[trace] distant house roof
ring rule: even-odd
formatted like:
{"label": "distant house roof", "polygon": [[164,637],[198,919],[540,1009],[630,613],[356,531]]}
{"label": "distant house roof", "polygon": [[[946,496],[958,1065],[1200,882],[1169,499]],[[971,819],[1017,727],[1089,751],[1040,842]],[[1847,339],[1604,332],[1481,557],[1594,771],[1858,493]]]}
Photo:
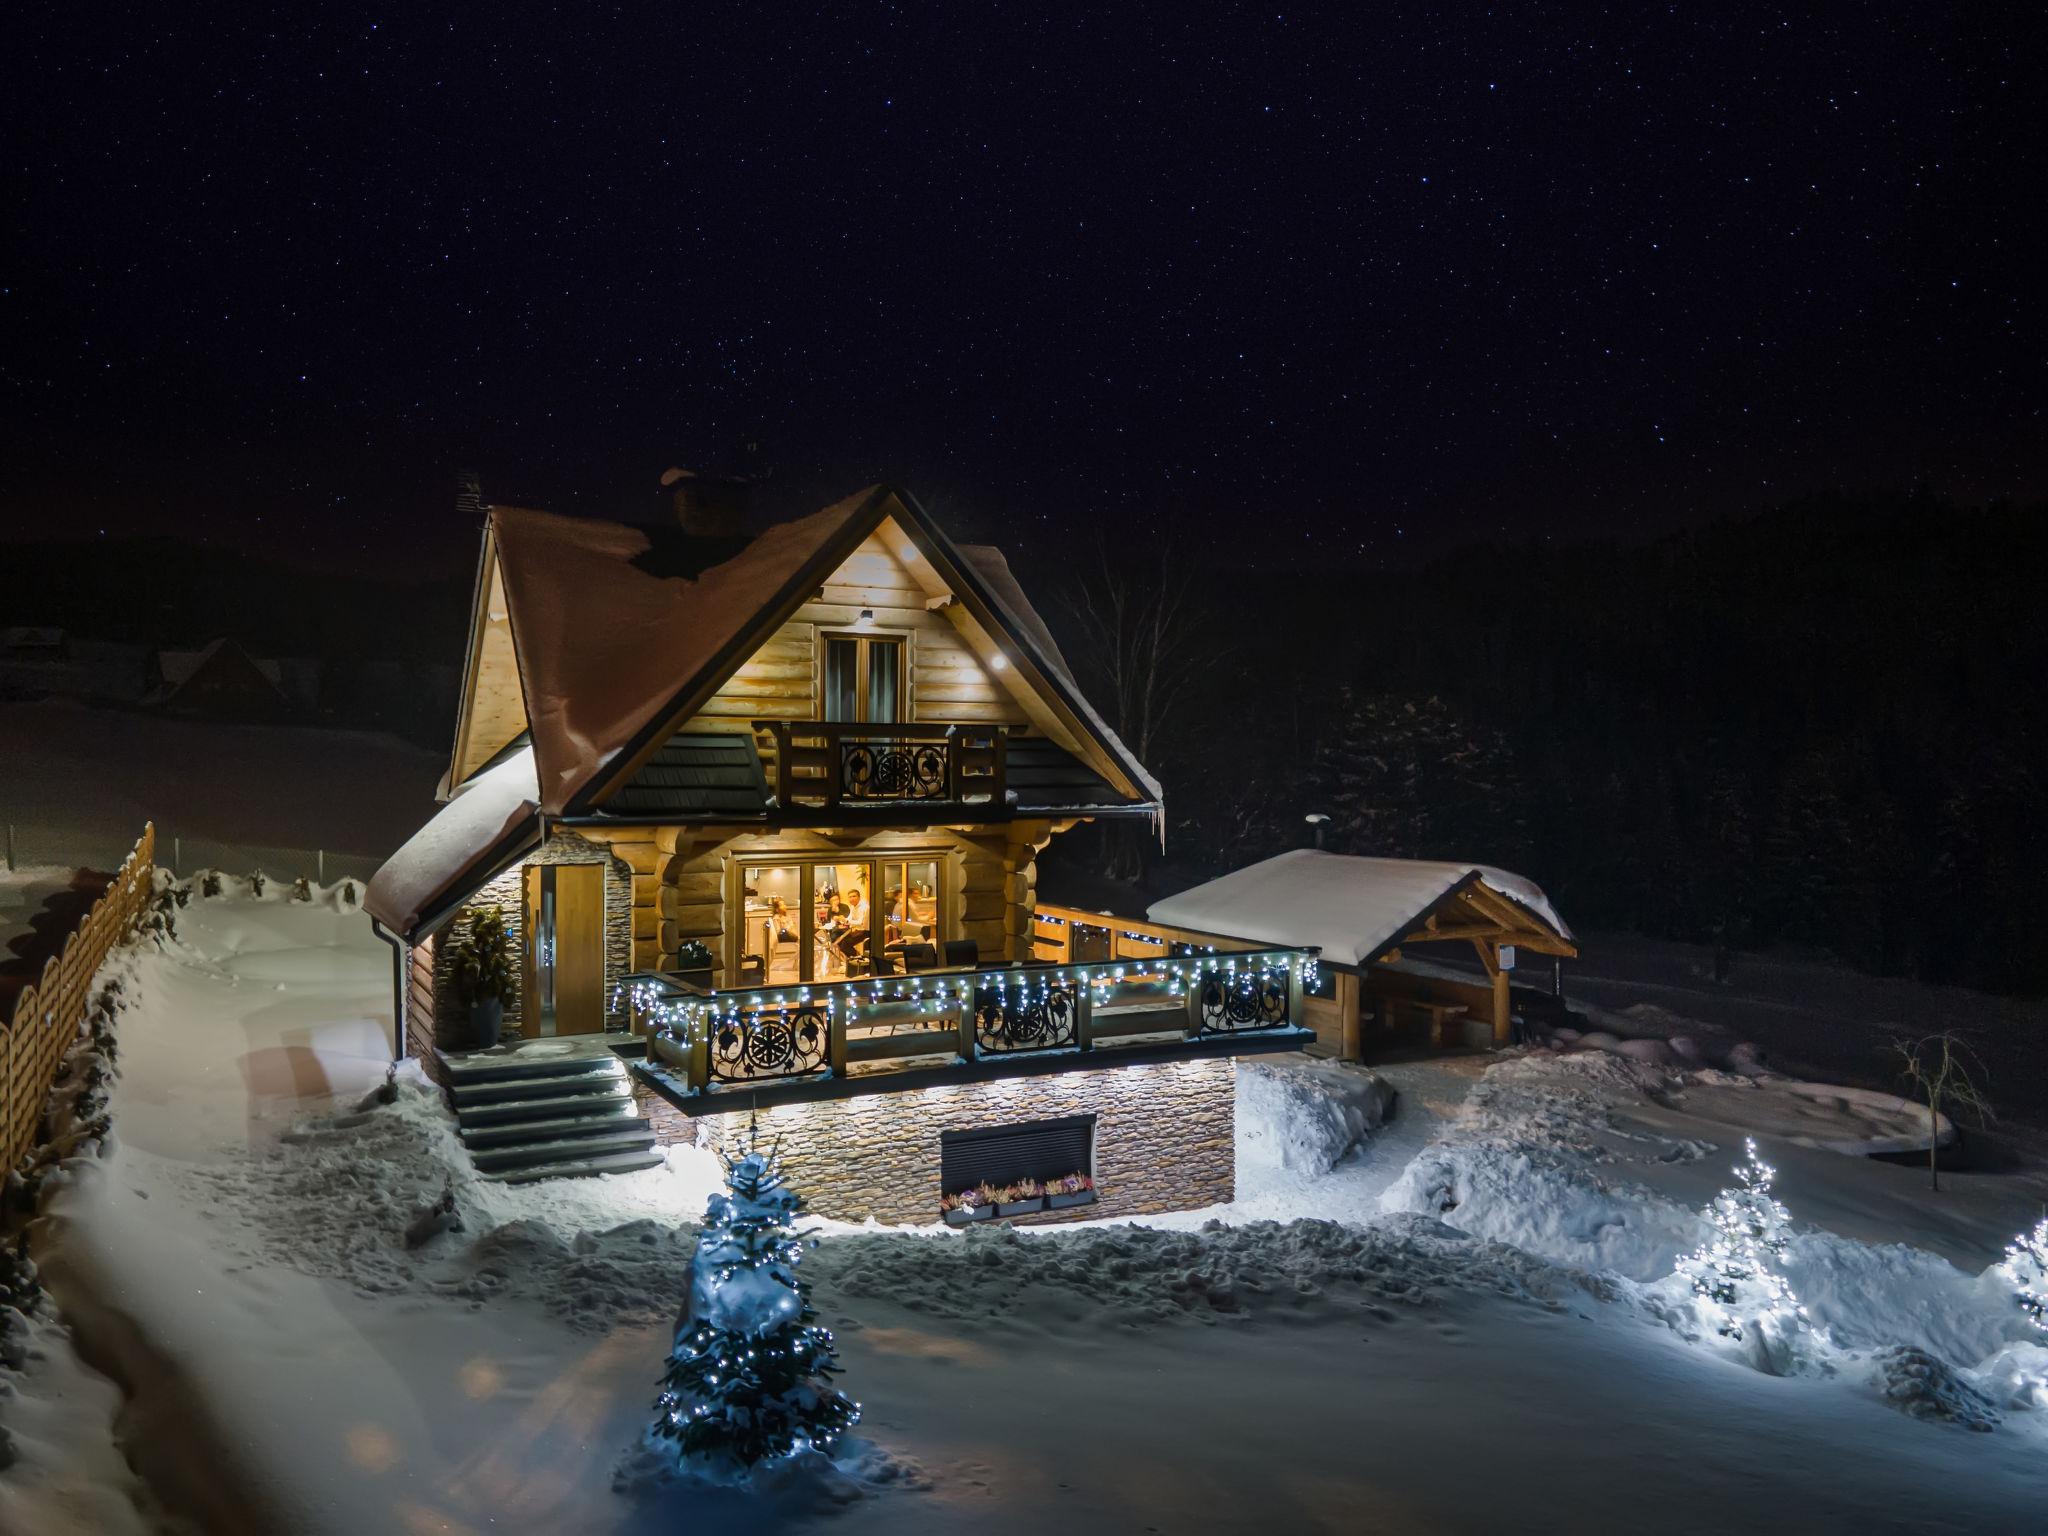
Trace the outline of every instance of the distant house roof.
{"label": "distant house roof", "polygon": [[283,667],[278,660],[251,656],[237,641],[221,636],[200,649],[184,651],[163,650],[158,652],[158,668],[167,687],[174,691],[188,683],[196,675],[211,666],[231,663],[238,666],[244,663],[272,685],[282,689]]}
{"label": "distant house roof", "polygon": [[1539,886],[1523,877],[1494,867],[1459,863],[1350,856],[1316,850],[1292,850],[1153,903],[1147,914],[1158,923],[1277,944],[1318,946],[1327,961],[1354,967],[1369,964],[1400,944],[1437,909],[1469,884],[1479,883],[1527,914],[1536,934],[1548,934],[1570,945],[1571,932]]}
{"label": "distant house roof", "polygon": [[33,626],[0,627],[0,651],[47,653],[58,651],[64,647],[66,633],[62,628]]}

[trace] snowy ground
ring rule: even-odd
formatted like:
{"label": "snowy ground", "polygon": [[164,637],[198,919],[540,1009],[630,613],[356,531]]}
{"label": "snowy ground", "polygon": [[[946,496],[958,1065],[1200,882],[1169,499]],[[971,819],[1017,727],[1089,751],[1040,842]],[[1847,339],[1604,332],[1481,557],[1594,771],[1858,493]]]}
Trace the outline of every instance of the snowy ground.
{"label": "snowy ground", "polygon": [[[1933,1197],[1922,1172],[1762,1136],[1783,1197],[1803,1223],[1792,1274],[1830,1341],[1803,1375],[1766,1376],[1688,1329],[1685,1302],[1662,1277],[1702,1233],[1695,1212],[1726,1179],[1747,1122],[1784,1130],[1763,1090],[1723,1074],[1675,1074],[1596,1052],[1390,1067],[1394,1118],[1342,1068],[1246,1084],[1238,1203],[1140,1227],[1103,1223],[1065,1232],[831,1233],[807,1262],[872,1446],[859,1477],[791,1489],[757,1509],[732,1493],[615,1493],[613,1475],[646,1421],[711,1169],[692,1151],[645,1175],[506,1190],[468,1175],[434,1094],[405,1080],[395,1105],[357,1109],[387,1057],[389,952],[337,904],[297,905],[272,897],[192,900],[169,952],[131,951],[111,964],[128,989],[109,1149],[67,1165],[35,1236],[44,1272],[84,1355],[119,1386],[78,1365],[55,1324],[1,1411],[21,1460],[0,1478],[0,1530],[67,1534],[164,1528],[155,1500],[205,1529],[311,1532],[671,1531],[696,1521],[871,1531],[1573,1531],[1662,1530],[2037,1530],[2048,1444],[2047,1358],[1985,1267],[2040,1207],[2043,1184],[2019,1175],[1963,1174]],[[406,1221],[451,1178],[467,1230],[406,1251]],[[2002,1420],[1990,1434],[1900,1411],[1943,1408]],[[1317,1172],[1354,1127],[1364,1145]]]}

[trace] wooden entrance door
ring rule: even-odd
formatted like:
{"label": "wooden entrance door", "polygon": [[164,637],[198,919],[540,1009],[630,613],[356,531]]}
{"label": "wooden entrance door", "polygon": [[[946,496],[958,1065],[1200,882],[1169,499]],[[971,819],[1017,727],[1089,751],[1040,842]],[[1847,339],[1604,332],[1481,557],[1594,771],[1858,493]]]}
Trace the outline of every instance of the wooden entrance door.
{"label": "wooden entrance door", "polygon": [[599,864],[529,865],[525,871],[525,938],[521,1022],[528,1037],[589,1033],[604,1028],[603,932],[604,914],[603,866]]}

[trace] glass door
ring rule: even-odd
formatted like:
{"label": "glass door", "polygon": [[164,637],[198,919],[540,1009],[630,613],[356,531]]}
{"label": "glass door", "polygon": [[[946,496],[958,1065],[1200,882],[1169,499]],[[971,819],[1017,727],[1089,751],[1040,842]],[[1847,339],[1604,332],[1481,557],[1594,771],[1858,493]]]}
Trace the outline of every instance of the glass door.
{"label": "glass door", "polygon": [[900,718],[904,651],[902,636],[827,635],[824,642],[824,719],[829,722],[856,723],[897,723]]}

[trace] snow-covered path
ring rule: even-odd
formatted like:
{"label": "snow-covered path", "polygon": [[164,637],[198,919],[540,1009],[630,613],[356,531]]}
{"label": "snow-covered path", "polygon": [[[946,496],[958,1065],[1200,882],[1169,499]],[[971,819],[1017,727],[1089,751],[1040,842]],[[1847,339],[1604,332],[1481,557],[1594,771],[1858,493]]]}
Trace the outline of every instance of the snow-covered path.
{"label": "snow-covered path", "polygon": [[[1765,1377],[1659,1323],[1627,1276],[1651,1268],[1725,1165],[1729,1132],[1638,1096],[1602,1064],[1399,1069],[1403,1111],[1363,1152],[1321,1179],[1250,1179],[1232,1219],[1294,1222],[1202,1232],[1202,1219],[1047,1234],[830,1235],[808,1263],[877,1453],[870,1482],[753,1505],[730,1493],[617,1494],[612,1473],[647,1417],[688,1250],[710,1173],[695,1153],[643,1175],[509,1190],[467,1178],[434,1095],[407,1083],[397,1105],[354,1111],[384,1062],[389,955],[353,912],[239,898],[191,903],[171,952],[131,951],[111,1154],[72,1172],[38,1235],[47,1275],[86,1348],[129,1392],[122,1441],[152,1487],[205,1529],[296,1532],[672,1531],[701,1520],[760,1530],[829,1521],[846,1532],[1230,1530],[1788,1530],[2036,1530],[2048,1448],[2042,1413],[2013,1413],[1993,1435],[1911,1419],[1885,1405],[1853,1361],[1833,1376]],[[1983,1188],[1927,1215],[1894,1167],[1776,1147],[1794,1213],[1857,1229],[1816,1247],[1809,1266],[1840,1281],[1823,1304],[1881,1327],[1893,1296],[1964,1308],[1967,1319],[1900,1322],[1981,1343],[1972,1259],[2023,1193]],[[399,1234],[453,1165],[468,1230],[408,1254]],[[1863,1245],[1908,1234],[1948,1256]]]}

